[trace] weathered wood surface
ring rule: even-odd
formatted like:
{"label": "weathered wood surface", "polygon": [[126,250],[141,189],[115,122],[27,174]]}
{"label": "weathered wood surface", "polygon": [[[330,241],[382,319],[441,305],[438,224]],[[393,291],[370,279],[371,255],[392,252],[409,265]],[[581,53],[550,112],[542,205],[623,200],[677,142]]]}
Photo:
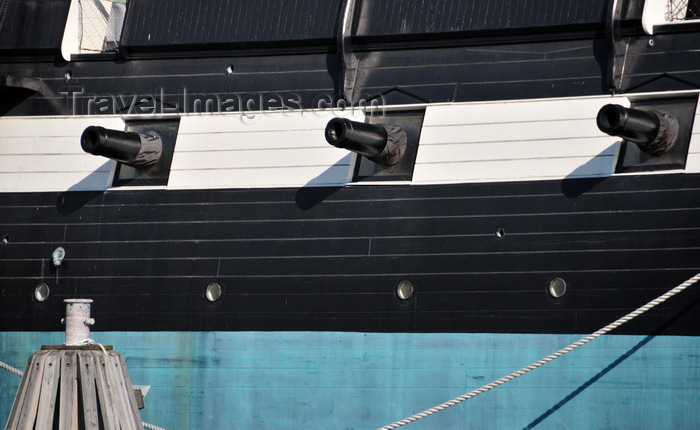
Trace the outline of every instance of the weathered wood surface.
{"label": "weathered wood surface", "polygon": [[90,346],[83,348],[57,346],[53,349],[46,347],[32,355],[29,360],[7,423],[6,430],[98,430],[102,428],[109,430],[141,430],[143,426],[124,358],[118,352],[96,349]]}

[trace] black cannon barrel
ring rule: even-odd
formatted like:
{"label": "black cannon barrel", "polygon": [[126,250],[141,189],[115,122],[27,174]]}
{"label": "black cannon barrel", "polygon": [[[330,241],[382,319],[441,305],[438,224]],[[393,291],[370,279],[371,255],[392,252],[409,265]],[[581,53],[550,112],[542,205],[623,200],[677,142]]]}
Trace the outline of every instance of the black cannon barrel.
{"label": "black cannon barrel", "polygon": [[81,145],[84,151],[94,155],[103,156],[136,167],[146,167],[155,164],[158,160],[162,151],[162,142],[160,136],[156,133],[138,133],[107,129],[99,126],[90,126],[85,129],[81,137]]}
{"label": "black cannon barrel", "polygon": [[597,118],[597,123],[600,130],[610,135],[621,137],[637,143],[648,143],[652,141],[658,133],[660,122],[658,115],[654,114],[653,112],[627,108],[619,105],[609,104],[603,107],[599,112]]}
{"label": "black cannon barrel", "polygon": [[134,160],[137,156],[141,149],[141,140],[138,133],[106,129],[99,126],[90,126],[85,129],[81,137],[81,145],[84,151],[94,155],[104,156],[121,162],[128,163]]}
{"label": "black cannon barrel", "polygon": [[386,145],[388,137],[387,131],[384,126],[353,121],[343,118],[333,118],[327,125],[325,132],[326,139],[330,144],[339,148],[344,148],[371,158],[376,157],[382,153]]}
{"label": "black cannon barrel", "polygon": [[679,123],[673,116],[653,110],[649,111],[629,108],[609,103],[601,108],[596,119],[599,129],[609,135],[621,137],[628,141],[635,143],[644,151],[652,155],[660,155],[675,143],[679,130]]}
{"label": "black cannon barrel", "polygon": [[404,130],[396,126],[390,126],[378,124],[371,124],[353,121],[345,118],[333,118],[327,125],[325,131],[326,139],[331,145],[349,150],[365,156],[372,161],[385,166],[391,166],[399,162],[406,150],[407,144],[407,136]]}

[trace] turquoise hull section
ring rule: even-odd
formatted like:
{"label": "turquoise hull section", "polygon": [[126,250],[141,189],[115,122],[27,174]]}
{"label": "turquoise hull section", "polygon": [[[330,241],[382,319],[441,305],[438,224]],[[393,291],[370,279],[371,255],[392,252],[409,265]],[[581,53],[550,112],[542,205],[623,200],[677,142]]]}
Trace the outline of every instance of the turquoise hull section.
{"label": "turquoise hull section", "polygon": [[[229,429],[374,429],[421,411],[479,387],[527,365],[580,338],[567,335],[352,333],[342,332],[94,332],[93,339],[113,346],[126,357],[133,384],[151,386],[142,415],[144,421],[170,430]],[[700,338],[676,336],[623,336],[607,335],[520,378],[438,414],[409,425],[410,429],[685,429],[700,428]],[[62,344],[64,333],[0,333],[0,360],[23,369],[29,355],[45,344]],[[20,378],[0,370],[0,418],[6,421]]]}

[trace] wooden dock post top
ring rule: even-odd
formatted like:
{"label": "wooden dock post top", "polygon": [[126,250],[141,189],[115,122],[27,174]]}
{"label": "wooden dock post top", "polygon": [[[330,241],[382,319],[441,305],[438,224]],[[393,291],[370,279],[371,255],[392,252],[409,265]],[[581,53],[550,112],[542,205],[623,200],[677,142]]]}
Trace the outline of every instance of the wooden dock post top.
{"label": "wooden dock post top", "polygon": [[74,429],[97,430],[102,429],[140,430],[144,428],[139,411],[143,406],[143,391],[134,392],[124,357],[109,346],[98,344],[91,340],[89,326],[95,323],[90,316],[91,299],[67,299],[66,304],[66,316],[63,320],[66,326],[66,342],[62,345],[46,345],[30,356],[17,392],[5,430],[70,430]]}

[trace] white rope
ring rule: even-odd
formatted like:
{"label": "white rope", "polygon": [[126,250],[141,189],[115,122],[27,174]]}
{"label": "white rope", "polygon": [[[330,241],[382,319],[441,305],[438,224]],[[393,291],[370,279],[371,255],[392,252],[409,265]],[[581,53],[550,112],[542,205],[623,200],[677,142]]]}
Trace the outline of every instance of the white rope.
{"label": "white rope", "polygon": [[8,364],[1,361],[0,362],[0,368],[1,368],[21,377],[21,375],[22,377],[24,372],[19,369],[13,367]]}
{"label": "white rope", "polygon": [[700,280],[700,272],[693,277],[643,306],[599,330],[548,356],[530,365],[468,393],[439,405],[391,424],[384,426],[377,430],[391,430],[432,415],[492,389],[525,374],[550,362],[592,341],[664,302],[673,296],[683,291]]}
{"label": "white rope", "polygon": [[66,344],[64,345],[69,346],[78,346],[78,347],[82,346],[95,345],[99,347],[106,356],[108,356],[106,349],[103,344],[97,342],[90,338],[79,341],[74,343]]}

